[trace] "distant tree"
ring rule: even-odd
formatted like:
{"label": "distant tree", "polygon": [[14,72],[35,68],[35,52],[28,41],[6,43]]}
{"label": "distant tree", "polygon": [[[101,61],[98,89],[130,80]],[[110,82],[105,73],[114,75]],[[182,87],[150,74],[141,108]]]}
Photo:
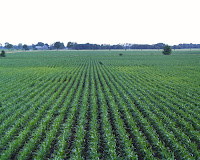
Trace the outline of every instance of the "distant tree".
{"label": "distant tree", "polygon": [[13,45],[13,49],[14,49],[18,50],[18,46],[17,45]]}
{"label": "distant tree", "polygon": [[54,44],[54,48],[58,50],[59,49],[64,49],[64,47],[65,47],[63,43],[59,42],[55,42]]}
{"label": "distant tree", "polygon": [[7,44],[6,47],[8,49],[12,49],[13,47],[13,45],[11,44]]}
{"label": "distant tree", "polygon": [[170,46],[166,45],[165,45],[163,49],[163,52],[161,52],[165,55],[170,55],[172,51]]}
{"label": "distant tree", "polygon": [[154,49],[159,49],[157,50],[162,49],[163,49],[165,45],[164,43],[158,43],[153,45],[154,47]]}
{"label": "distant tree", "polygon": [[56,42],[55,41],[54,46],[55,49],[59,49],[61,45],[61,43],[60,42]]}
{"label": "distant tree", "polygon": [[33,50],[37,50],[36,47],[36,45],[34,44],[32,44],[32,48]]}
{"label": "distant tree", "polygon": [[25,43],[23,46],[24,51],[25,50],[29,50],[29,48]]}
{"label": "distant tree", "polygon": [[5,44],[5,48],[7,48],[7,45],[10,43],[6,42]]}
{"label": "distant tree", "polygon": [[64,43],[61,43],[60,49],[64,49],[65,47]]}
{"label": "distant tree", "polygon": [[49,47],[49,44],[45,43],[45,46]]}
{"label": "distant tree", "polygon": [[50,44],[49,46],[49,50],[53,50],[54,48],[54,44]]}
{"label": "distant tree", "polygon": [[74,43],[72,42],[68,42],[67,44],[67,48],[72,49],[74,45]]}
{"label": "distant tree", "polygon": [[1,56],[2,57],[6,57],[6,54],[4,50],[2,50],[1,53],[0,57]]}
{"label": "distant tree", "polygon": [[39,42],[35,45],[38,46],[39,46],[43,47],[44,45],[44,43],[43,42]]}
{"label": "distant tree", "polygon": [[17,48],[19,49],[23,49],[23,47],[22,43],[19,43]]}

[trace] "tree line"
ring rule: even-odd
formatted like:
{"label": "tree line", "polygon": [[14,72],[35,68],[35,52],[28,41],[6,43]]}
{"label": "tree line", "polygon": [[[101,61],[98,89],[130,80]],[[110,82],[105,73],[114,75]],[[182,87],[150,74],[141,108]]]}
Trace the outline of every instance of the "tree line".
{"label": "tree line", "polygon": [[10,43],[6,42],[4,46],[0,43],[0,49],[19,50],[46,50],[61,49],[66,49],[65,45],[63,44],[65,43],[57,42],[56,42],[50,45],[47,43],[39,42],[36,44],[29,45],[20,43],[18,45],[14,45]]}
{"label": "tree line", "polygon": [[[163,49],[163,52],[161,52],[165,55],[170,55],[172,51],[170,46],[166,45],[165,45]],[[0,57],[6,57],[6,54],[4,50],[3,49],[0,55]],[[120,53],[119,55],[121,56],[124,54]],[[56,43],[56,45],[60,45],[59,43]],[[104,63],[100,62],[101,65],[104,65],[102,64]],[[26,47],[28,47],[27,44]],[[60,46],[56,46],[58,47]],[[24,48],[24,45],[23,46]]]}
{"label": "tree line", "polygon": [[[28,45],[20,43],[18,45],[14,45],[7,42],[6,42],[4,46],[0,43],[0,49],[6,49],[25,50],[47,50],[62,49],[81,50],[103,50],[126,49],[163,49],[165,45],[164,43],[160,43],[149,45],[151,44],[127,44],[129,43],[112,45],[108,44],[90,44],[92,43],[79,44],[75,42],[68,42],[67,45],[64,45],[64,43],[59,41],[52,44],[45,43],[41,42],[39,42],[36,44]],[[200,48],[200,44],[195,44],[189,43],[191,44],[184,44],[174,45],[170,47],[173,49],[185,49]]]}
{"label": "tree line", "polygon": [[[112,45],[106,44],[100,44],[102,45],[97,44],[93,44],[87,43],[83,44],[79,44],[75,42],[68,42],[67,46],[65,46],[69,49],[80,50],[92,50],[109,49],[141,49],[162,49],[167,45],[163,43],[151,44],[153,45],[145,44],[127,44],[129,43],[123,44]],[[189,43],[191,44],[182,44],[170,46],[172,50],[173,49],[187,49],[196,48],[200,48],[200,44],[195,44]]]}

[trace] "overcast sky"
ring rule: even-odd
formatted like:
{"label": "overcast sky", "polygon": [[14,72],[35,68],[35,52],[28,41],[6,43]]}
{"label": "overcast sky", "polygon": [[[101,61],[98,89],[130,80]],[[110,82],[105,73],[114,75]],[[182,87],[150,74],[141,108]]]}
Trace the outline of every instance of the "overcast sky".
{"label": "overcast sky", "polygon": [[161,42],[171,45],[173,44],[186,43],[200,43],[200,0],[0,0],[0,43],[9,42],[13,44],[23,43],[30,44],[39,42],[52,43],[56,41],[60,41],[66,43],[69,41],[80,43],[117,44],[122,43],[153,44]]}

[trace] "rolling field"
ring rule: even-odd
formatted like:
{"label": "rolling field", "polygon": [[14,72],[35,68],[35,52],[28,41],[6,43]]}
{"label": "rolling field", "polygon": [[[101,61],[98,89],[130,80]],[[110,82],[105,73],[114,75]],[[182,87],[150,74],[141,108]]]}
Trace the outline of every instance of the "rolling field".
{"label": "rolling field", "polygon": [[[0,58],[0,160],[15,159],[94,159],[180,159],[199,159],[200,155],[200,51],[173,51],[172,55],[168,56],[161,55],[161,51],[147,51],[52,51],[30,52],[8,53],[6,58]],[[118,55],[123,52],[123,56]]]}

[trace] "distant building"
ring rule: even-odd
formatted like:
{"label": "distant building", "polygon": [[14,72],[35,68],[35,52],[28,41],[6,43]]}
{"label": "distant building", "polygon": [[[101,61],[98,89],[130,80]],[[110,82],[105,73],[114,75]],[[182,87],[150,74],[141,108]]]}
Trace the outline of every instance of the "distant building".
{"label": "distant building", "polygon": [[43,46],[36,46],[34,47],[38,50],[48,50],[49,48],[49,47],[45,45]]}

